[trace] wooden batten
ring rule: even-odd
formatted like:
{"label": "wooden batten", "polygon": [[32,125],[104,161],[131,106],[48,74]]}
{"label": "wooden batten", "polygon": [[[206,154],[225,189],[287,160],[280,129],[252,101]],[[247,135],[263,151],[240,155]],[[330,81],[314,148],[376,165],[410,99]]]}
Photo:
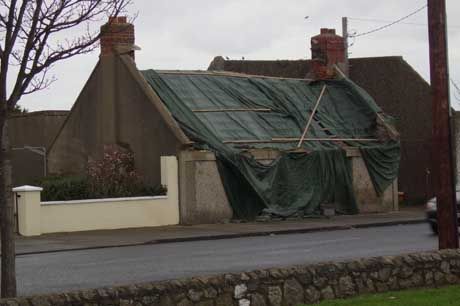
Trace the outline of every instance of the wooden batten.
{"label": "wooden batten", "polygon": [[216,112],[271,112],[272,110],[268,108],[228,108],[226,109],[198,109],[192,110],[192,112],[197,113]]}

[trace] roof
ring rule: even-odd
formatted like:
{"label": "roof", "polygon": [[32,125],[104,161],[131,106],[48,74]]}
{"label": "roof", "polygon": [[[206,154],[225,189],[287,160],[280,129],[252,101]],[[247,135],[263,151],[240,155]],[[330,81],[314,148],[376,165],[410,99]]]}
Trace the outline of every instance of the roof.
{"label": "roof", "polygon": [[[312,60],[308,59],[290,60],[226,60],[219,56],[213,59],[208,68],[209,71],[225,71],[241,73],[252,75],[259,75],[289,78],[306,78],[309,74],[312,68]],[[383,69],[384,65],[405,62],[401,56],[387,56],[385,57],[375,57],[353,58],[349,59],[350,69],[350,78],[354,79],[367,71],[371,70],[371,68],[367,69],[362,65],[372,65],[373,67],[378,66]]]}
{"label": "roof", "polygon": [[[353,58],[349,59],[349,78],[369,93],[384,112],[398,119],[396,126],[401,130],[403,137],[407,136],[411,138],[418,137],[411,132],[405,130],[418,130],[409,125],[416,123],[420,129],[421,125],[426,126],[422,130],[431,131],[431,123],[430,112],[431,108],[430,91],[430,85],[400,56],[385,56],[383,57],[373,57]],[[304,78],[308,76],[311,70],[311,60],[226,60],[219,56],[210,63],[208,70],[228,71],[256,75],[293,78]],[[407,114],[412,115],[412,110],[416,107],[422,111],[420,120],[407,120]]]}
{"label": "roof", "polygon": [[[302,79],[259,77],[207,72],[161,72],[147,70],[141,72],[144,79],[158,96],[185,133],[198,149],[211,149],[216,155],[217,166],[230,203],[237,218],[252,219],[263,210],[267,213],[283,216],[295,214],[312,214],[321,204],[331,200],[340,205],[339,210],[348,213],[357,213],[357,206],[351,179],[351,168],[344,147],[351,146],[359,148],[376,191],[380,196],[397,175],[399,164],[399,143],[391,140],[379,128],[380,109],[366,92],[347,79],[314,81]],[[268,165],[259,163],[250,156],[243,154],[247,149],[277,149],[284,152]]]}
{"label": "roof", "polygon": [[221,57],[216,57],[211,63],[207,70],[214,71],[229,71],[242,73],[250,75],[259,75],[290,78],[305,78],[311,69],[311,60],[225,60]]}
{"label": "roof", "polygon": [[[295,148],[301,137],[311,113],[317,102],[323,87],[325,90],[306,136],[309,140],[305,146],[309,148],[329,147],[339,144],[348,146],[353,139],[361,139],[368,141],[376,141],[376,114],[379,110],[372,99],[351,83],[343,80],[334,80],[319,82],[303,79],[299,79],[253,76],[224,72],[196,71],[162,71],[146,70],[141,72],[149,84],[158,95],[189,138],[199,143],[206,144],[214,140],[234,147],[288,149]],[[204,134],[209,138],[218,138],[213,140],[201,138]]]}
{"label": "roof", "polygon": [[[370,94],[386,114],[395,118],[394,124],[400,134],[402,150],[401,155],[401,169],[398,181],[400,190],[404,192],[409,201],[423,201],[432,194],[431,187],[426,185],[427,175],[432,167],[431,154],[432,121],[431,88],[427,81],[422,77],[400,56],[386,56],[382,57],[350,58],[349,63],[349,76],[351,80]],[[298,78],[307,76],[311,68],[311,60],[273,60],[269,61],[233,60],[226,60],[221,57],[216,57],[209,66],[209,70],[222,70],[252,74],[260,74],[273,76],[294,77]]]}

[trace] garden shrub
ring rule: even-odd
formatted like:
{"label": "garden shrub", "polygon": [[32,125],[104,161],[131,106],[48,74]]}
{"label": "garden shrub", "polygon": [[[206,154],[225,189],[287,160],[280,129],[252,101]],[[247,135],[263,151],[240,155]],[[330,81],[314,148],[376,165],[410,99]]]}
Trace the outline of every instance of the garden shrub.
{"label": "garden shrub", "polygon": [[37,183],[44,189],[41,193],[41,197],[42,201],[64,201],[80,199],[86,199],[90,198],[89,191],[89,183],[86,177],[76,177],[54,176],[46,177]]}
{"label": "garden shrub", "polygon": [[144,183],[142,178],[135,169],[134,156],[131,151],[115,146],[105,146],[103,156],[101,160],[89,160],[87,167],[86,176],[79,177],[63,176],[48,177],[42,180],[39,184],[43,188],[42,197],[42,201],[58,201],[107,198],[126,197],[163,195],[167,193],[164,186],[148,186]]}

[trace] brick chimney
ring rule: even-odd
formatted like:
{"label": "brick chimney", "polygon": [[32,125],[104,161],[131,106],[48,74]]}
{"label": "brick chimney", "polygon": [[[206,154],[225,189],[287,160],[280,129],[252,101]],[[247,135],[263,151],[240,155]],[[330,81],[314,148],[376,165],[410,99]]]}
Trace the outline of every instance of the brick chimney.
{"label": "brick chimney", "polygon": [[101,26],[101,35],[100,39],[101,51],[101,56],[104,56],[114,54],[129,54],[134,60],[135,40],[134,25],[127,22],[127,17],[120,16],[118,17],[109,17],[109,21],[105,25]]}
{"label": "brick chimney", "polygon": [[326,79],[335,77],[335,71],[333,66],[337,65],[341,70],[346,72],[349,69],[345,69],[345,51],[344,40],[341,36],[337,35],[335,29],[320,28],[320,34],[311,38],[312,66],[311,76],[316,79]]}

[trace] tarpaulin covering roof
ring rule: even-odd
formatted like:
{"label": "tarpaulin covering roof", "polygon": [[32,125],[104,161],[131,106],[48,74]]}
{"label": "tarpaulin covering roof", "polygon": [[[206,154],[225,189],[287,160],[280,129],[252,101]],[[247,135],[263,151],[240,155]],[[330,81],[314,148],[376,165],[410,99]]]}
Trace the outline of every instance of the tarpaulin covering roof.
{"label": "tarpaulin covering roof", "polygon": [[[312,82],[307,80],[233,76],[213,74],[156,72],[152,70],[141,71],[145,78],[158,95],[188,136],[198,147],[212,150],[216,153],[219,169],[226,192],[236,217],[248,219],[253,218],[263,210],[276,215],[287,216],[294,214],[313,214],[323,202],[336,202],[343,213],[357,213],[357,208],[352,186],[350,163],[343,147],[352,146],[360,148],[377,193],[381,193],[397,176],[399,164],[399,143],[390,140],[377,142],[379,131],[376,118],[380,109],[364,91],[348,80],[333,80]],[[279,158],[265,166],[241,151],[251,148],[263,148],[276,149],[282,152]],[[300,151],[295,149],[317,102],[318,107]],[[320,93],[324,88],[324,94],[319,101]],[[332,141],[339,138],[343,141]]]}

